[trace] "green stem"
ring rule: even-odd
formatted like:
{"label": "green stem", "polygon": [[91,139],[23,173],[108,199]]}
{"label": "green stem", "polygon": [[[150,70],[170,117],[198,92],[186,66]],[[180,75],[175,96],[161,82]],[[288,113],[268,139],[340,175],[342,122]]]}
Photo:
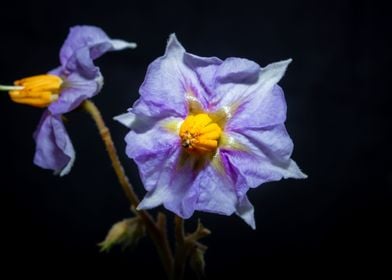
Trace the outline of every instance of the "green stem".
{"label": "green stem", "polygon": [[[135,192],[124,171],[124,169],[120,161],[109,130],[105,124],[100,112],[93,102],[89,100],[85,100],[81,105],[83,109],[91,115],[96,124],[109,156],[113,167],[122,188],[131,205],[136,208],[140,201],[139,200]],[[164,215],[160,214],[158,217],[158,223],[156,224],[153,218],[149,214],[147,211],[142,210],[137,212],[136,212],[142,219],[145,224],[147,230],[156,247],[164,268],[169,278],[172,278],[173,264],[173,257],[166,234],[166,224]]]}

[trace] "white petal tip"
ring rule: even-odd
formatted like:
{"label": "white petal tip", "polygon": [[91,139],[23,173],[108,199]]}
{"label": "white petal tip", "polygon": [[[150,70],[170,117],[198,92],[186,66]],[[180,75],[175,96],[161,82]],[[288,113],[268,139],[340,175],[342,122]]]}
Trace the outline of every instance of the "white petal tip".
{"label": "white petal tip", "polygon": [[112,45],[114,50],[120,50],[128,48],[135,49],[137,46],[137,44],[133,42],[128,42],[123,40],[115,39],[113,40],[111,40]]}
{"label": "white petal tip", "polygon": [[74,158],[72,159],[71,159],[69,163],[61,170],[59,171],[55,171],[54,174],[56,175],[60,175],[58,176],[62,177],[66,175],[70,173],[69,172],[71,171],[74,161]]}
{"label": "white petal tip", "polygon": [[175,55],[175,53],[180,54],[184,54],[182,53],[186,51],[185,50],[184,48],[178,40],[175,33],[171,33],[169,37],[166,48],[166,54],[169,54],[172,50]]}
{"label": "white petal tip", "polygon": [[254,230],[256,229],[256,226],[254,216],[254,208],[252,204],[249,201],[246,195],[238,205],[237,204],[236,214],[241,218]]}
{"label": "white petal tip", "polygon": [[173,40],[179,41],[178,40],[175,33],[171,33],[169,36],[168,42],[169,40],[169,42]]}
{"label": "white petal tip", "polygon": [[133,113],[129,112],[122,114],[114,117],[113,119],[117,121],[127,127],[130,128],[135,120],[135,115]]}

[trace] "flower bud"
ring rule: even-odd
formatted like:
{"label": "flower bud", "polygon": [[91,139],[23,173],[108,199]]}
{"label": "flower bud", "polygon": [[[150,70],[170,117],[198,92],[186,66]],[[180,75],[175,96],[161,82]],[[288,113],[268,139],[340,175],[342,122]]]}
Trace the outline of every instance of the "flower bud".
{"label": "flower bud", "polygon": [[106,237],[104,241],[98,244],[101,248],[101,251],[108,251],[115,245],[121,245],[123,249],[130,247],[134,247],[138,243],[139,239],[145,235],[145,227],[142,221],[138,216],[133,218],[125,219],[121,221],[114,224],[111,228]]}

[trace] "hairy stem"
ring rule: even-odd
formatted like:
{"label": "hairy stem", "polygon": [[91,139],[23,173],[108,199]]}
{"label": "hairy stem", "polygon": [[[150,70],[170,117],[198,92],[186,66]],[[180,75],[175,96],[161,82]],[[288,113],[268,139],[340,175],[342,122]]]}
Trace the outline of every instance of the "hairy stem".
{"label": "hairy stem", "polygon": [[[105,124],[100,112],[93,102],[89,100],[85,100],[81,105],[84,110],[89,113],[96,124],[109,156],[113,167],[122,188],[131,205],[136,208],[140,201],[139,200],[135,192],[124,171],[124,169],[120,161],[109,130]],[[155,223],[153,218],[149,214],[147,211],[142,210],[136,212],[142,219],[145,224],[147,230],[156,247],[164,268],[169,278],[171,278],[173,273],[173,264],[174,262],[173,257],[166,234],[166,218],[164,214],[160,213],[158,224]]]}

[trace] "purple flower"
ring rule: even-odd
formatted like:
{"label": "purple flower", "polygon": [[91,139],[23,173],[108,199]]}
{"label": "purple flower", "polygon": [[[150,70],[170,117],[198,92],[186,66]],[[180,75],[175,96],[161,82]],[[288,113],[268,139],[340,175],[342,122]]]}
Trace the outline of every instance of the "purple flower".
{"label": "purple flower", "polygon": [[223,61],[215,57],[204,58],[187,53],[173,33],[168,42],[165,54],[151,63],[148,68],[145,80],[140,89],[140,97],[128,112],[115,118],[131,129],[125,139],[127,143],[126,153],[138,166],[147,193],[137,209],[148,209],[163,204],[165,208],[184,218],[189,218],[196,210],[227,215],[235,213],[245,220],[251,227],[255,229],[254,210],[247,197],[247,191],[269,181],[275,181],[284,178],[306,178],[291,157],[293,144],[284,126],[286,115],[286,105],[282,89],[277,84],[284,74],[290,60],[273,63],[263,68],[250,60],[238,58],[228,58]]}
{"label": "purple flower", "polygon": [[62,120],[62,114],[67,113],[78,107],[83,101],[96,95],[101,89],[103,85],[103,78],[98,67],[94,65],[93,60],[101,56],[108,51],[121,50],[125,48],[135,48],[136,44],[118,40],[112,40],[100,28],[92,26],[77,26],[72,27],[60,51],[61,66],[44,75],[35,76],[16,81],[14,89],[10,91],[10,96],[13,101],[38,107],[47,107],[34,134],[34,138],[36,142],[36,150],[34,158],[34,163],[42,168],[51,169],[61,176],[69,173],[75,158],[75,152]]}

